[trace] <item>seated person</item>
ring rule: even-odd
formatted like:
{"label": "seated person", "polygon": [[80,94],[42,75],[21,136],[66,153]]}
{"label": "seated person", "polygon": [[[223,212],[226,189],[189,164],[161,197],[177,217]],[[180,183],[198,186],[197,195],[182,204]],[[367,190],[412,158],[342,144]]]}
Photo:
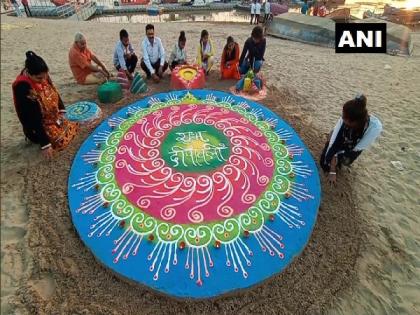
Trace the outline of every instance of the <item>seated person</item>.
{"label": "seated person", "polygon": [[209,39],[209,34],[207,30],[202,30],[199,44],[197,47],[197,58],[196,63],[203,68],[206,74],[207,75],[208,75],[214,64],[214,46],[210,38]]}
{"label": "seated person", "polygon": [[240,66],[240,74],[245,75],[249,69],[252,69],[254,73],[258,73],[262,66],[264,60],[264,56],[266,47],[266,40],[264,36],[262,27],[257,26],[252,29],[251,37],[246,40],[239,62]]}
{"label": "seated person", "polygon": [[[110,77],[110,74],[105,66],[87,47],[86,40],[83,34],[79,33],[76,33],[74,43],[69,52],[69,61],[70,67],[74,77],[79,84],[99,84],[103,82]],[[97,64],[93,66],[92,61]]]}
{"label": "seated person", "polygon": [[49,76],[49,71],[48,67],[43,59],[29,50],[26,54],[25,68],[21,72],[12,85],[15,109],[23,128],[23,132],[27,139],[34,143],[39,144],[45,157],[50,158],[55,150],[60,150],[67,146],[77,133],[78,129],[78,124],[64,119],[65,108],[60,96]]}
{"label": "seated person", "polygon": [[239,65],[239,61],[240,49],[238,44],[234,40],[230,35],[227,39],[227,43],[223,50],[221,61],[221,79],[233,79],[240,80]]}
{"label": "seated person", "polygon": [[185,32],[181,31],[179,36],[178,41],[174,46],[174,47],[170,55],[169,62],[169,67],[171,71],[177,66],[187,64],[187,58],[185,46],[186,45],[186,41]]}
{"label": "seated person", "polygon": [[120,41],[117,42],[114,53],[113,61],[117,71],[124,71],[128,79],[131,80],[133,79],[133,73],[136,67],[138,59],[132,46],[129,40],[129,36],[127,31],[124,29],[120,31]]}
{"label": "seated person", "polygon": [[165,60],[165,52],[160,38],[155,37],[154,27],[151,23],[146,26],[146,38],[144,38],[141,44],[142,49],[143,53],[143,57],[141,61],[141,67],[146,74],[148,79],[152,78],[157,84],[163,76],[164,72],[168,69],[168,64]]}
{"label": "seated person", "polygon": [[341,168],[342,165],[349,166],[357,159],[360,154],[372,144],[382,131],[382,125],[378,118],[368,114],[366,106],[367,98],[363,95],[358,95],[356,98],[345,103],[343,107],[342,116],[338,121],[327,142],[323,150],[320,161],[320,165],[325,172],[329,172],[329,180],[332,184],[336,183],[337,168]]}

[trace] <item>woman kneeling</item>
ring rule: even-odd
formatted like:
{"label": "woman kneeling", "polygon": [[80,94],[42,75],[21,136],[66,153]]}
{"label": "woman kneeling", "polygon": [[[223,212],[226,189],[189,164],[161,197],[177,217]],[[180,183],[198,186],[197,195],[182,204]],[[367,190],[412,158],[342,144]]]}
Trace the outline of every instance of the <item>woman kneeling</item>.
{"label": "woman kneeling", "polygon": [[208,75],[214,64],[214,54],[215,56],[214,46],[207,30],[202,30],[200,40],[200,42],[197,48],[197,59],[196,63],[203,68],[206,74],[207,75]]}
{"label": "woman kneeling", "polygon": [[382,125],[378,118],[368,114],[366,106],[367,98],[363,95],[358,95],[356,98],[345,103],[343,107],[342,118],[339,119],[326,144],[322,153],[320,161],[321,166],[325,172],[329,172],[329,180],[333,185],[336,181],[337,168],[341,168],[342,165],[349,166],[357,159],[360,154],[372,144],[382,131]]}
{"label": "woman kneeling", "polygon": [[233,79],[240,80],[239,65],[239,61],[240,49],[238,44],[234,40],[230,35],[227,39],[227,43],[223,50],[221,62],[221,79]]}
{"label": "woman kneeling", "polygon": [[27,139],[34,143],[40,144],[43,154],[49,159],[55,150],[60,150],[67,146],[77,133],[78,128],[78,124],[69,121],[64,118],[65,108],[58,91],[52,83],[48,73],[49,69],[44,60],[29,50],[26,55],[25,67],[12,85],[13,90],[14,102],[16,111],[23,128],[23,131]]}

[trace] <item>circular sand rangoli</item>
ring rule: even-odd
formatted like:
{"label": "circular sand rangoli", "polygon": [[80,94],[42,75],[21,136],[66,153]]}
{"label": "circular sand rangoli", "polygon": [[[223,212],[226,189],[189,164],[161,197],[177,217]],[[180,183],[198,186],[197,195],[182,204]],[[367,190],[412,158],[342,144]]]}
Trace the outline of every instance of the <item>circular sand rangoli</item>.
{"label": "circular sand rangoli", "polygon": [[69,178],[69,199],[72,218],[80,237],[100,261],[120,275],[172,296],[196,298],[210,297],[251,286],[283,270],[306,245],[315,222],[320,196],[319,180],[314,161],[293,129],[263,106],[223,92],[198,90],[155,95],[140,101],[121,110],[102,123],[84,143],[75,158]]}

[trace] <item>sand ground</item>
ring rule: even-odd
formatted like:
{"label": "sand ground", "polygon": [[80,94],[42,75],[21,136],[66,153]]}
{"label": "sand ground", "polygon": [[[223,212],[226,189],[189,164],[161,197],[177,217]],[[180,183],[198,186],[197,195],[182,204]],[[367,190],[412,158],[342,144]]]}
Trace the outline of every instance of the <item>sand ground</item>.
{"label": "sand ground", "polygon": [[[25,144],[12,102],[11,84],[23,65],[25,51],[33,50],[45,58],[50,68],[52,77],[67,104],[82,99],[96,99],[95,87],[80,87],[74,83],[67,62],[67,54],[75,32],[81,30],[87,35],[89,47],[111,68],[111,57],[120,28],[126,28],[137,48],[144,29],[142,24],[102,24],[95,22],[76,22],[2,17],[1,26],[1,225],[1,297],[2,314],[158,314],[245,314],[250,312],[269,314],[420,314],[420,276],[419,175],[420,147],[418,125],[420,118],[420,34],[413,34],[415,48],[414,55],[408,58],[385,55],[336,55],[333,50],[268,37],[265,70],[269,86],[269,95],[263,103],[288,121],[299,133],[315,157],[319,155],[326,136],[340,115],[342,104],[361,90],[367,95],[369,110],[383,121],[384,131],[378,142],[357,161],[351,171],[341,174],[338,188],[330,188],[322,177],[323,198],[317,224],[310,242],[301,256],[284,272],[258,287],[228,297],[195,303],[175,301],[119,279],[97,263],[79,239],[71,224],[66,198],[66,182],[73,155],[89,131],[85,127],[71,147],[49,163],[42,161],[37,147]],[[227,36],[232,34],[241,45],[250,34],[249,25],[189,23],[157,24],[156,31],[168,48],[173,45],[181,28],[186,30],[190,55],[195,57],[195,46],[202,28],[208,29],[220,52]],[[208,82],[208,88],[227,90],[229,83],[219,83],[215,73]],[[111,106],[101,106],[106,116],[136,98],[132,98]],[[153,86],[151,92],[169,90],[169,82],[167,78],[160,86]],[[390,161],[400,161],[404,167],[399,171]]]}

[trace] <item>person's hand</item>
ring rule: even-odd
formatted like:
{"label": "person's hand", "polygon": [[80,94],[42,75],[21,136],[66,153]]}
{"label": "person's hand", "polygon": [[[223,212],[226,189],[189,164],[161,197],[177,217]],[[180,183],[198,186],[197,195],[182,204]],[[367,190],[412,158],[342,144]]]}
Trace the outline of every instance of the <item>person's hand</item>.
{"label": "person's hand", "polygon": [[333,186],[334,185],[335,185],[337,181],[337,177],[336,172],[330,172],[328,176],[328,180],[329,184]]}
{"label": "person's hand", "polygon": [[42,150],[42,153],[45,159],[50,160],[52,159],[54,151],[52,147],[51,146],[47,148]]}
{"label": "person's hand", "polygon": [[128,71],[126,71],[126,75],[128,80],[132,81],[133,79],[133,74]]}
{"label": "person's hand", "polygon": [[109,79],[111,75],[110,74],[110,73],[104,65],[101,65],[100,67],[101,71],[107,78],[108,79]]}
{"label": "person's hand", "polygon": [[153,75],[152,73],[152,78],[155,83],[158,83],[160,81],[159,77],[155,72]]}
{"label": "person's hand", "polygon": [[158,76],[161,77],[162,77],[163,73],[163,68],[161,65],[158,70]]}
{"label": "person's hand", "polygon": [[35,101],[37,100],[37,92],[36,94],[35,90],[31,89],[29,92],[29,94],[27,96],[28,99]]}

